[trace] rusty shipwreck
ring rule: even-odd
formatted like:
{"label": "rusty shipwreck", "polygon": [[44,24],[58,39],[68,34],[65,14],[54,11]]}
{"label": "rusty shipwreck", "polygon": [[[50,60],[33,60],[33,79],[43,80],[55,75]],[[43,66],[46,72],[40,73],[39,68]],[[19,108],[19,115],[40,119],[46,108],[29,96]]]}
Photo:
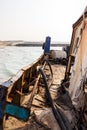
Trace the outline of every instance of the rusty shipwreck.
{"label": "rusty shipwreck", "polygon": [[[59,51],[59,56],[61,52],[62,52],[62,55],[58,57],[58,54],[56,58],[56,51],[49,50],[50,46],[50,37],[47,37],[44,46],[43,44],[44,52],[44,53],[37,61],[30,65],[25,68],[22,68],[17,74],[17,75],[0,85],[0,130],[87,130],[87,62],[87,12],[87,8],[86,8],[83,14],[73,25],[73,29],[70,47],[69,52],[66,46],[66,53],[67,57],[64,57],[65,52],[64,51]],[[62,77],[60,76],[61,74],[62,72]]]}

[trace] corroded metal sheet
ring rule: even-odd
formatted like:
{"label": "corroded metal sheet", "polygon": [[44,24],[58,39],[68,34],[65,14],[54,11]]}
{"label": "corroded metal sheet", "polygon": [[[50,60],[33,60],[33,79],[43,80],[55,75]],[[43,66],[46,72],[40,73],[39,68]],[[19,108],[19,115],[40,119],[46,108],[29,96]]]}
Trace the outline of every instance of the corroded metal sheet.
{"label": "corroded metal sheet", "polygon": [[86,76],[87,70],[87,19],[85,19],[84,24],[84,26],[81,38],[80,44],[75,55],[75,62],[73,67],[72,72],[70,83],[69,92],[71,96],[73,103],[76,107],[77,108],[79,109],[80,108],[83,106],[83,95],[84,97],[83,92],[83,86],[85,78],[87,78]]}

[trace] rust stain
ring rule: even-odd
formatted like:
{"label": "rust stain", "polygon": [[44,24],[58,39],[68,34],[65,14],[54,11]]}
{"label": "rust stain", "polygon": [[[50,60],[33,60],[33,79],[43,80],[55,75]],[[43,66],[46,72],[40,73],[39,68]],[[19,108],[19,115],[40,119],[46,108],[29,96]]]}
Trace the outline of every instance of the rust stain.
{"label": "rust stain", "polygon": [[82,77],[85,73],[85,69],[87,66],[87,62],[86,64],[87,60],[87,57],[86,59],[87,55],[87,19],[85,19],[84,25],[85,23],[84,29],[82,33],[82,38],[80,42],[80,45],[78,51],[76,55],[76,58],[75,63],[73,76],[71,80],[70,87],[70,92],[74,91],[73,92],[74,95],[75,93],[77,88],[81,87],[80,86],[81,81]]}

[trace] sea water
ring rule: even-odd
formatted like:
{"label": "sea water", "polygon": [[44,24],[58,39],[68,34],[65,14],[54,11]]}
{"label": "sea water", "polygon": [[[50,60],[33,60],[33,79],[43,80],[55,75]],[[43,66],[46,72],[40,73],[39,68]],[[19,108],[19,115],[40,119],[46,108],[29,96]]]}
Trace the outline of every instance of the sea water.
{"label": "sea water", "polygon": [[[13,76],[16,75],[17,72],[22,68],[29,65],[39,58],[43,53],[42,47],[21,47],[11,46],[8,46],[0,48],[0,83],[1,83],[9,79]],[[58,49],[57,47],[53,49]]]}

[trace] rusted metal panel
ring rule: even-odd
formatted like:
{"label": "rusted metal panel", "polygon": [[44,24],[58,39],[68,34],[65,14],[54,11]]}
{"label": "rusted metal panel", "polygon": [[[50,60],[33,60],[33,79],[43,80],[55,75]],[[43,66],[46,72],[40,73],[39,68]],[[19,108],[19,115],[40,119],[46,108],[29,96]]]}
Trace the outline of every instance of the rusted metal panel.
{"label": "rusted metal panel", "polygon": [[83,99],[84,94],[83,93],[83,84],[86,77],[85,76],[86,72],[87,74],[87,19],[85,19],[84,24],[84,28],[82,34],[82,36],[79,47],[76,54],[75,55],[75,61],[74,66],[72,70],[72,73],[70,83],[69,92],[71,96],[73,103],[76,107],[78,109],[84,105],[82,104],[84,104],[82,99]]}
{"label": "rusted metal panel", "polygon": [[82,37],[82,33],[84,29],[84,20],[87,16],[87,6],[83,14],[73,25],[72,38],[71,36],[70,50],[68,60],[69,61],[66,69],[66,77],[69,78],[69,75],[71,70],[72,60],[73,58],[71,57],[75,57],[81,42]]}

